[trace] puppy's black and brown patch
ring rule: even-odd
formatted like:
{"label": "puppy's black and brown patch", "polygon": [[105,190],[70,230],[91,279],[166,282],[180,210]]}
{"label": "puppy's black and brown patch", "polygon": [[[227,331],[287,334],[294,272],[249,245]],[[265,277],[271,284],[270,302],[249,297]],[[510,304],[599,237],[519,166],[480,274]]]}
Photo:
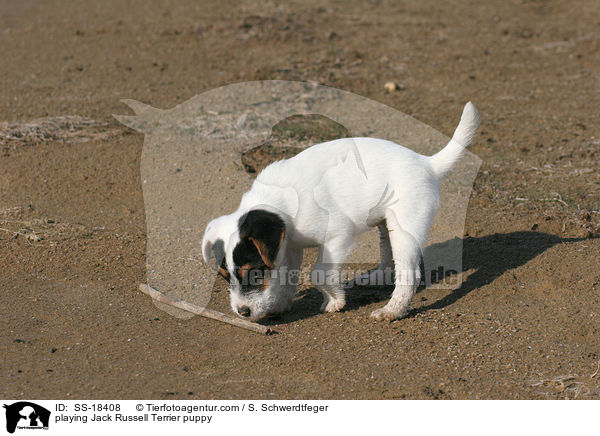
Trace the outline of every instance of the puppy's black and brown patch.
{"label": "puppy's black and brown patch", "polygon": [[257,208],[243,215],[238,222],[240,241],[233,251],[234,270],[236,277],[242,285],[242,290],[247,292],[266,289],[268,285],[268,270],[273,268],[276,257],[282,244],[285,233],[285,223],[277,214]]}

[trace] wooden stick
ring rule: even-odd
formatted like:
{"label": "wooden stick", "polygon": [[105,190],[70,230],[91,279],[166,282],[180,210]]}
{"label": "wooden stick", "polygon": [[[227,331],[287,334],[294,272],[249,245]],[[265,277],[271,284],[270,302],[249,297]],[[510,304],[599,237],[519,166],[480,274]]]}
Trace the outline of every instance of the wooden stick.
{"label": "wooden stick", "polygon": [[153,298],[155,300],[160,302],[183,310],[191,313],[224,322],[235,326],[268,335],[274,333],[274,331],[265,326],[241,319],[232,317],[217,311],[200,307],[185,301],[179,300],[164,294],[146,284],[139,284],[139,290]]}

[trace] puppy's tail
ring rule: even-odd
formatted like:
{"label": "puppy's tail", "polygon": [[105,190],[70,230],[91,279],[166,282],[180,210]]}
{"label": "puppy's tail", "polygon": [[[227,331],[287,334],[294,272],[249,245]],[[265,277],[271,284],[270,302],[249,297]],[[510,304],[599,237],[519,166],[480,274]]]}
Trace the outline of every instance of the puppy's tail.
{"label": "puppy's tail", "polygon": [[465,148],[469,146],[479,125],[479,115],[477,109],[470,101],[465,106],[459,123],[450,142],[440,151],[432,156],[428,157],[431,166],[435,174],[440,178],[444,176],[455,164],[460,158]]}

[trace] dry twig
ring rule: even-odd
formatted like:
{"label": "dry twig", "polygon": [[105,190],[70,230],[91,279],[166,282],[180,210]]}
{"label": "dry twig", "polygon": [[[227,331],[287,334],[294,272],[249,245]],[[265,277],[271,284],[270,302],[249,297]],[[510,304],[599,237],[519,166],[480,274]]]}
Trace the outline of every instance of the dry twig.
{"label": "dry twig", "polygon": [[557,192],[552,192],[558,197],[552,200],[555,201],[559,202],[565,206],[568,207],[568,204],[563,200],[561,194]]}
{"label": "dry twig", "polygon": [[235,326],[268,335],[274,333],[271,329],[265,326],[241,319],[232,317],[217,311],[205,308],[180,300],[174,298],[164,294],[146,284],[139,284],[139,290],[153,298],[155,300],[160,302],[186,311],[198,315],[224,322]]}

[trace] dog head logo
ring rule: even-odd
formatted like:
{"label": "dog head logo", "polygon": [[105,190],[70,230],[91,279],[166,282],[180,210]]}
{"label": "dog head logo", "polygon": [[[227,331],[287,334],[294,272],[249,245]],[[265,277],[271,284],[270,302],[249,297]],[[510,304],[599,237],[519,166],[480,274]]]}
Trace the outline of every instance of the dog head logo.
{"label": "dog head logo", "polygon": [[47,429],[49,425],[49,421],[51,412],[43,407],[31,402],[21,401],[23,402],[17,402],[10,405],[2,405],[6,410],[6,428],[9,433],[14,433],[17,428],[22,429]]}
{"label": "dog head logo", "polygon": [[[205,92],[171,109],[157,109],[133,100],[123,100],[136,115],[114,115],[120,122],[145,134],[140,169],[147,227],[146,276],[149,285],[176,298],[205,308],[209,302],[221,262],[203,262],[202,241],[207,225],[214,219],[236,210],[243,195],[253,183],[261,183],[260,176],[255,180],[245,170],[241,158],[242,150],[266,140],[272,132],[273,127],[286,118],[301,115],[321,115],[346,128],[350,137],[371,137],[388,139],[425,155],[431,155],[443,148],[449,139],[434,129],[401,112],[377,102],[345,91],[309,83],[281,81],[259,81],[233,84]],[[440,287],[455,287],[461,283],[463,230],[471,187],[482,161],[467,150],[462,159],[441,185],[442,204],[433,223],[424,256],[425,277],[429,279],[428,272],[440,269],[457,271],[455,283]],[[314,211],[325,214],[330,212],[321,206],[321,192],[306,192],[293,186],[283,184],[269,189],[296,191],[285,197],[293,204],[288,208],[297,216]],[[346,167],[362,178],[366,177],[360,154],[352,150],[339,156],[331,156],[331,173],[326,177],[333,177]],[[363,250],[360,240],[348,261],[358,264],[376,263],[380,260],[370,250]],[[230,232],[215,239],[217,250],[209,253],[223,255],[231,236],[237,230],[233,227]],[[395,201],[392,188],[373,194],[384,203]],[[162,309],[175,316],[187,318],[190,314],[160,303],[154,303]],[[228,226],[219,226],[219,233],[227,232]]]}

